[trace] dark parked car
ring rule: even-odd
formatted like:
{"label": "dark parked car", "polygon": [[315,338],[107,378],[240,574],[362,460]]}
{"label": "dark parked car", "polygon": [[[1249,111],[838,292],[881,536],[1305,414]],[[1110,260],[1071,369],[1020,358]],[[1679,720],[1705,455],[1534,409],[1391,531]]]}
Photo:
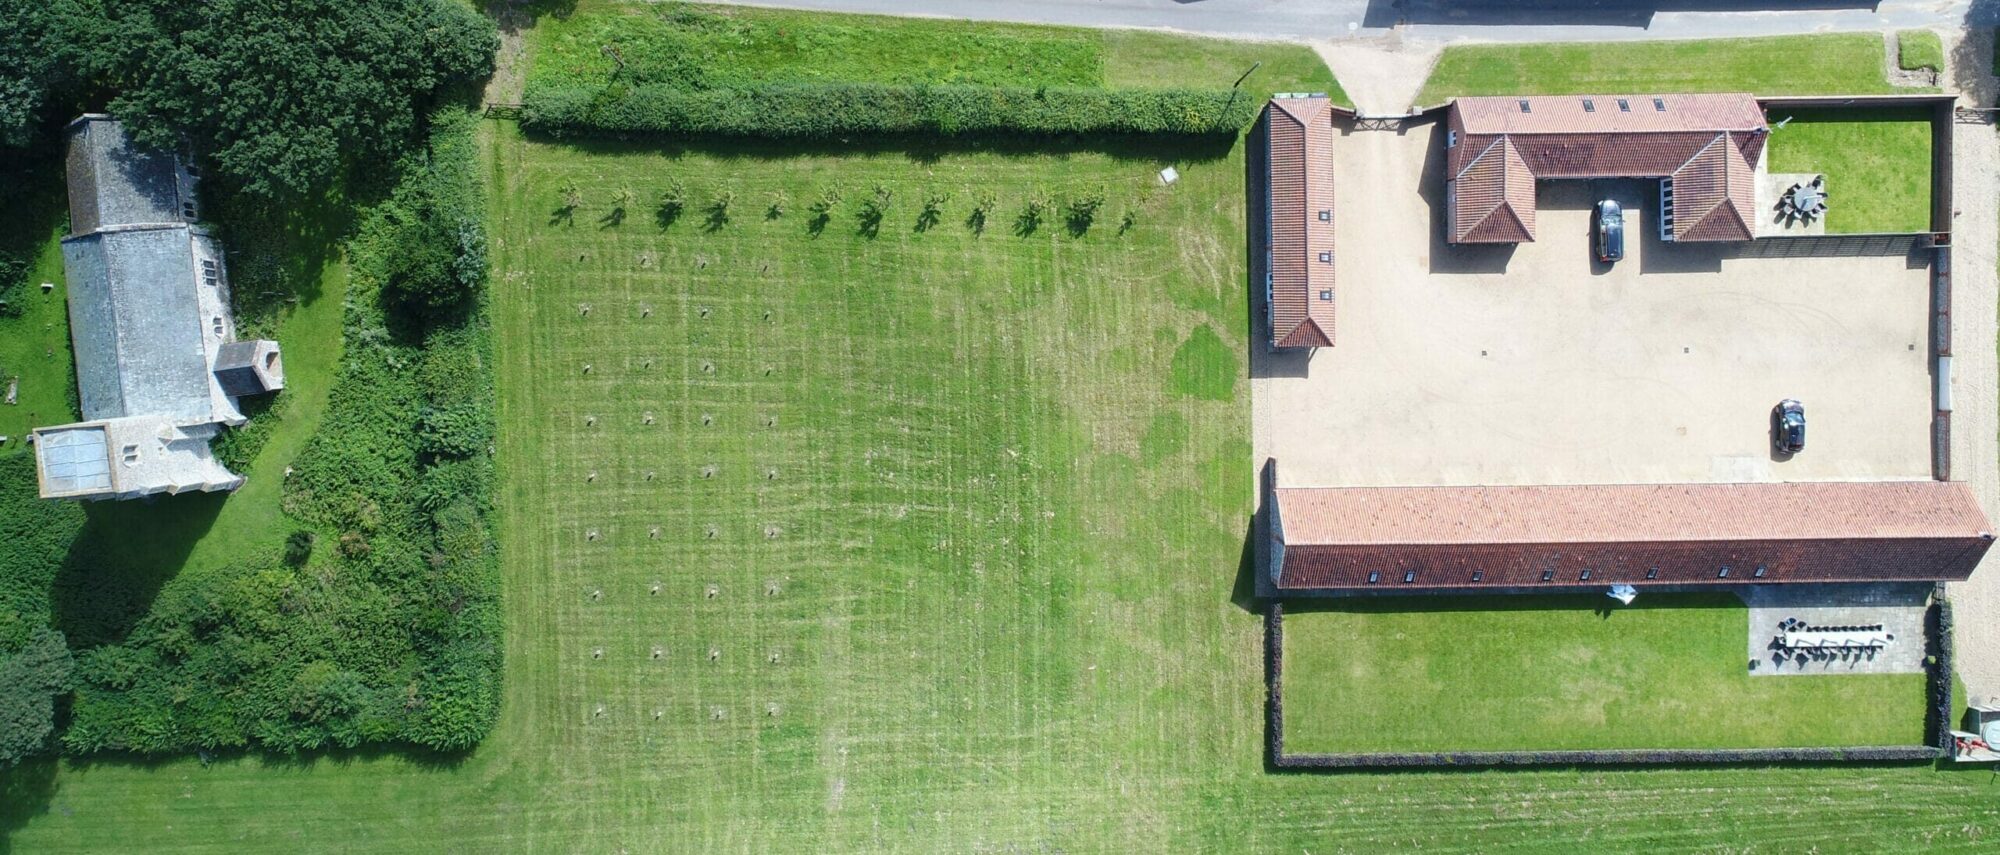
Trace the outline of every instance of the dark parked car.
{"label": "dark parked car", "polygon": [[1781,454],[1795,454],[1801,452],[1805,446],[1805,417],[1802,404],[1796,400],[1784,399],[1775,407],[1772,414],[1774,447]]}
{"label": "dark parked car", "polygon": [[1623,222],[1622,209],[1616,201],[1607,199],[1598,202],[1595,208],[1594,253],[1597,260],[1608,263],[1619,261],[1624,256]]}

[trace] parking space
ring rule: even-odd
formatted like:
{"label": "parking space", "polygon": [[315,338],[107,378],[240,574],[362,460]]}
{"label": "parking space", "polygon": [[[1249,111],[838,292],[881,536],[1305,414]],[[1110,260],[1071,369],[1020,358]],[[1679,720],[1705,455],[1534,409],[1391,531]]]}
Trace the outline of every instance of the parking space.
{"label": "parking space", "polygon": [[[1927,478],[1930,474],[1930,374],[1927,270],[1921,258],[1872,248],[1766,241],[1743,244],[1665,244],[1656,237],[1656,185],[1649,181],[1541,181],[1537,242],[1512,246],[1456,246],[1443,243],[1442,136],[1428,123],[1395,131],[1348,131],[1336,142],[1338,345],[1306,356],[1252,350],[1256,458],[1276,457],[1286,485],[1556,484]],[[1589,248],[1591,205],[1601,198],[1617,199],[1627,212],[1627,258],[1613,266],[1594,262]],[[1770,409],[1783,397],[1804,401],[1809,425],[1807,450],[1786,460],[1770,451]]]}

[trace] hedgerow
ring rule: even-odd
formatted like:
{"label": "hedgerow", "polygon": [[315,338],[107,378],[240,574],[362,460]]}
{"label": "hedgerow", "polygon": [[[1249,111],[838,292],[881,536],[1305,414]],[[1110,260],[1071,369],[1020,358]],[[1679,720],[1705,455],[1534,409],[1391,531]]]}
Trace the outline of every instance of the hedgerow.
{"label": "hedgerow", "polygon": [[695,90],[665,85],[603,86],[532,84],[524,97],[523,126],[550,134],[600,133],[805,139],[861,134],[945,136],[991,134],[1039,137],[1067,135],[1192,136],[1232,136],[1254,118],[1257,104],[1235,90],[1169,89],[1023,88],[956,85],[892,85],[867,83],[769,84],[730,89]]}
{"label": "hedgerow", "polygon": [[491,527],[493,384],[486,319],[476,290],[459,296],[462,312],[419,311],[389,291],[399,260],[448,238],[451,263],[462,261],[461,236],[409,225],[412,208],[449,212],[459,228],[484,232],[471,114],[454,109],[435,115],[428,150],[404,160],[392,199],[366,213],[348,250],[352,268],[345,312],[345,353],[320,428],[296,460],[284,486],[284,511],[328,536],[297,536],[288,547],[169,585],[124,641],[82,654],[72,720],[63,742],[74,751],[117,749],[153,753],[200,748],[250,746],[289,751],[394,740],[439,749],[464,749],[483,737],[497,717],[501,656],[498,570]]}
{"label": "hedgerow", "polygon": [[0,543],[7,547],[0,550],[0,769],[44,746],[54,725],[55,697],[69,688],[70,656],[63,634],[51,628],[51,587],[83,522],[83,511],[75,504],[39,500],[33,456],[25,451],[0,456]]}

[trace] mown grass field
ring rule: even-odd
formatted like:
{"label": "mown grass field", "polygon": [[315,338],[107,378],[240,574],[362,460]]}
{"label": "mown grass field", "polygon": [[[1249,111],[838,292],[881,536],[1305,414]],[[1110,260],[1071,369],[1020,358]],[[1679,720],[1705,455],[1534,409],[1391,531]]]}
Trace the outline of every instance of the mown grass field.
{"label": "mown grass field", "polygon": [[[1250,495],[1242,151],[693,148],[529,141],[492,122],[493,312],[500,372],[508,697],[498,730],[469,755],[445,758],[393,752],[41,763],[0,775],[0,835],[16,851],[1251,851],[1431,849],[1588,852],[1712,848],[1980,851],[2000,826],[1987,775],[1909,768],[1299,775],[1264,768],[1260,618],[1241,604]],[[1101,187],[1105,203],[1080,238],[1052,211],[1025,237],[1014,230],[1028,198],[1069,199]],[[687,185],[689,209],[662,229],[653,200],[672,179]],[[872,237],[862,234],[861,206],[880,184],[892,193]],[[843,196],[815,238],[809,204],[836,183]],[[571,180],[583,197],[571,224],[551,221]],[[1149,35],[1146,62],[1171,67],[1173,39]],[[925,196],[948,193],[934,226],[917,231]],[[974,201],[995,200],[984,235],[965,225]],[[1322,87],[1322,78],[1263,76],[1263,88]],[[623,186],[637,197],[616,227],[606,217]],[[1184,175],[1171,189],[1151,177],[1167,161]],[[714,221],[707,207],[725,191],[732,201]],[[1187,41],[1195,57],[1221,42]]]}
{"label": "mown grass field", "polygon": [[1296,603],[1285,610],[1286,750],[1299,753],[1328,752],[1917,745],[1922,743],[1926,685],[1922,674],[1753,677],[1745,668],[1747,612],[1733,595],[1647,595],[1632,606],[1603,609],[1604,597],[1544,597]]}

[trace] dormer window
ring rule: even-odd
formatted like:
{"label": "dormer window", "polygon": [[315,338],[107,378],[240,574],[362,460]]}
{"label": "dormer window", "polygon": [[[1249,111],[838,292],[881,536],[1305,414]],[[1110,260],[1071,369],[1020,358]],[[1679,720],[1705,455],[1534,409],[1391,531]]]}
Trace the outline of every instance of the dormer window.
{"label": "dormer window", "polygon": [[1455,147],[1458,143],[1458,135],[1456,130],[1447,132],[1447,144],[1448,148]]}
{"label": "dormer window", "polygon": [[224,332],[224,324],[221,316],[214,316],[212,319],[212,331],[213,335],[219,338],[223,336]]}
{"label": "dormer window", "polygon": [[121,455],[123,460],[126,465],[133,465],[137,463],[139,458],[139,447],[135,444],[126,444],[121,450]]}

